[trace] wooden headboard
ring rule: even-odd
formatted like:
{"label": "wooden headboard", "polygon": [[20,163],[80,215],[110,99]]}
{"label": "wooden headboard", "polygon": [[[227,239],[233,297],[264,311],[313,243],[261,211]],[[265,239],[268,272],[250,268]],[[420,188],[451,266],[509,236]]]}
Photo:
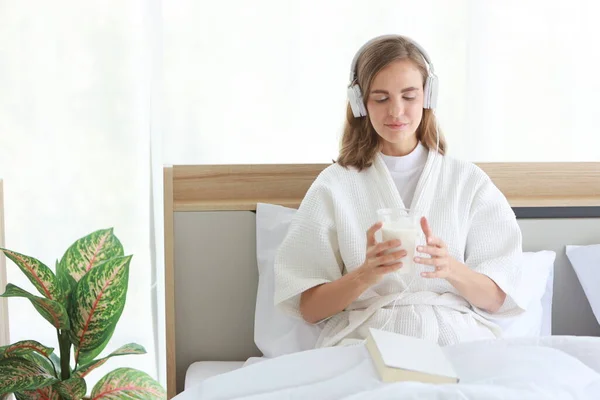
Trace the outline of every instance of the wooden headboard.
{"label": "wooden headboard", "polygon": [[[8,345],[9,343],[8,304],[8,298],[0,298],[0,346]],[[0,247],[5,247],[4,228],[4,204],[3,185],[3,181],[0,179]],[[7,281],[6,270],[6,259],[3,253],[0,253],[0,293],[4,293]]]}
{"label": "wooden headboard", "polygon": [[[165,294],[167,357],[167,390],[170,399],[177,393],[177,382],[183,378],[177,375],[176,350],[176,267],[175,214],[181,215],[185,213],[190,216],[195,213],[218,214],[217,212],[254,211],[257,203],[271,203],[294,208],[298,206],[314,179],[329,164],[288,164],[284,165],[177,165],[164,167],[165,267]],[[600,163],[478,163],[480,167],[487,173],[507,198],[519,218],[537,218],[547,216],[569,218],[600,217]],[[252,311],[253,304],[243,310]]]}

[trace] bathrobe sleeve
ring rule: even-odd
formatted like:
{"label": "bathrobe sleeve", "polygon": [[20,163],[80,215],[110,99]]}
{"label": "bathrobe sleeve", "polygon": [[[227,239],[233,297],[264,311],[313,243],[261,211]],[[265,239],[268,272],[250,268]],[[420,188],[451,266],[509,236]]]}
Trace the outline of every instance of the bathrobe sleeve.
{"label": "bathrobe sleeve", "polygon": [[474,307],[475,311],[485,317],[511,317],[524,312],[525,306],[521,286],[522,272],[521,268],[522,252],[522,234],[514,213],[506,198],[502,193],[493,183],[489,177],[485,175],[475,194],[469,217],[470,221],[465,250],[465,264],[474,270],[491,278],[506,294],[506,299],[502,306],[496,313],[490,314],[483,310]]}
{"label": "bathrobe sleeve", "polygon": [[342,276],[343,264],[339,249],[335,223],[335,203],[331,194],[331,188],[317,179],[310,188],[305,196],[275,257],[274,272],[274,284],[275,288],[274,301],[276,306],[283,311],[295,317],[302,318],[299,310],[300,296],[302,292],[318,285],[334,281]]}

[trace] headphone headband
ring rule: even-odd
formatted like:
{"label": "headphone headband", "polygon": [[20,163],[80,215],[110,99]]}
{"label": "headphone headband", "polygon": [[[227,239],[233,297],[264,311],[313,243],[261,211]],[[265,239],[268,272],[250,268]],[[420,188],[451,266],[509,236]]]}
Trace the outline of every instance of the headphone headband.
{"label": "headphone headband", "polygon": [[401,35],[388,34],[390,35],[382,35],[374,38],[362,45],[356,53],[351,63],[350,82],[354,81],[356,73],[356,68],[358,60],[364,49],[373,43],[380,40],[389,38],[390,39],[394,39],[401,38],[407,41],[412,44],[417,48],[427,65],[429,69],[429,73],[430,75],[434,74],[434,68],[430,58],[428,54],[424,48],[416,42],[408,37]]}
{"label": "headphone headband", "polygon": [[362,117],[367,115],[367,111],[364,103],[361,89],[356,81],[356,69],[359,57],[367,46],[371,45],[373,42],[388,38],[395,39],[401,38],[415,46],[423,58],[428,68],[428,75],[424,83],[424,108],[429,109],[435,109],[437,100],[438,86],[438,79],[434,72],[433,65],[425,49],[413,40],[405,36],[397,35],[381,35],[370,40],[359,49],[352,60],[350,76],[350,80],[348,88],[348,99],[353,113],[355,117]]}

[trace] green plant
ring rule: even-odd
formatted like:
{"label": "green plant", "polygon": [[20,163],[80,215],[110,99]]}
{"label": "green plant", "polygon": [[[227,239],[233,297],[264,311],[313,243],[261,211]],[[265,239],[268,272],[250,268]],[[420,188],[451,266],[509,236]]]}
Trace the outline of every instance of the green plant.
{"label": "green plant", "polygon": [[10,250],[0,248],[5,255],[19,267],[43,297],[37,296],[9,283],[2,297],[20,297],[28,299],[39,313],[56,328],[60,355],[54,354],[54,349],[43,345],[33,340],[22,341],[0,348],[0,399],[7,393],[13,393],[18,400],[137,399],[166,399],[166,393],[159,383],[142,371],[129,368],[119,368],[109,373],[97,382],[88,398],[85,377],[112,357],[124,355],[147,353],[143,347],[134,343],[124,345],[106,357],[96,358],[104,349],[111,338],[125,305],[129,275],[129,267],[132,257],[124,255],[123,247],[111,228],[96,231],[75,241],[56,264],[56,274],[39,260]]}

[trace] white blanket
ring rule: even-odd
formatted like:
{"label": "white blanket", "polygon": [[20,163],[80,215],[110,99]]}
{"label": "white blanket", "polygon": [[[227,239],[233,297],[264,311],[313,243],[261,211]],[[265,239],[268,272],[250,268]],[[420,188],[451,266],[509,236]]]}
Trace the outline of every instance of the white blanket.
{"label": "white blanket", "polygon": [[384,384],[379,380],[368,353],[363,345],[343,347],[322,348],[283,356],[253,364],[235,371],[211,378],[196,386],[192,387],[175,397],[176,400],[191,400],[244,399],[248,400],[335,399],[412,399],[435,400],[445,399],[476,400],[541,400],[568,399],[585,400],[600,399],[600,338],[555,336],[539,339],[503,339],[465,343],[444,347],[445,351],[457,370],[462,382],[458,384],[437,385],[408,382]]}
{"label": "white blanket", "polygon": [[[376,209],[405,206],[379,153],[372,166],[360,172],[334,164],[323,171],[311,186],[298,210],[275,260],[275,302],[283,310],[299,318],[299,297],[302,292],[314,286],[339,279],[343,273],[359,267],[365,261],[367,229],[377,221]],[[523,311],[522,304],[526,304],[519,291],[522,236],[515,216],[506,199],[487,175],[474,164],[443,156],[431,151],[418,184],[410,207],[413,214],[427,217],[434,234],[444,240],[452,256],[474,270],[490,277],[507,293],[507,300],[496,317],[513,316]],[[413,278],[392,273],[366,291],[348,307],[325,322],[316,347],[337,345],[364,339],[369,327],[380,328],[390,319],[390,330],[411,336],[426,338],[444,345],[478,339],[499,337],[501,333],[497,326],[491,323],[487,313],[472,306],[444,279]],[[389,305],[400,295],[395,310]],[[425,244],[423,233],[418,244]],[[423,271],[432,269],[421,265]]]}

